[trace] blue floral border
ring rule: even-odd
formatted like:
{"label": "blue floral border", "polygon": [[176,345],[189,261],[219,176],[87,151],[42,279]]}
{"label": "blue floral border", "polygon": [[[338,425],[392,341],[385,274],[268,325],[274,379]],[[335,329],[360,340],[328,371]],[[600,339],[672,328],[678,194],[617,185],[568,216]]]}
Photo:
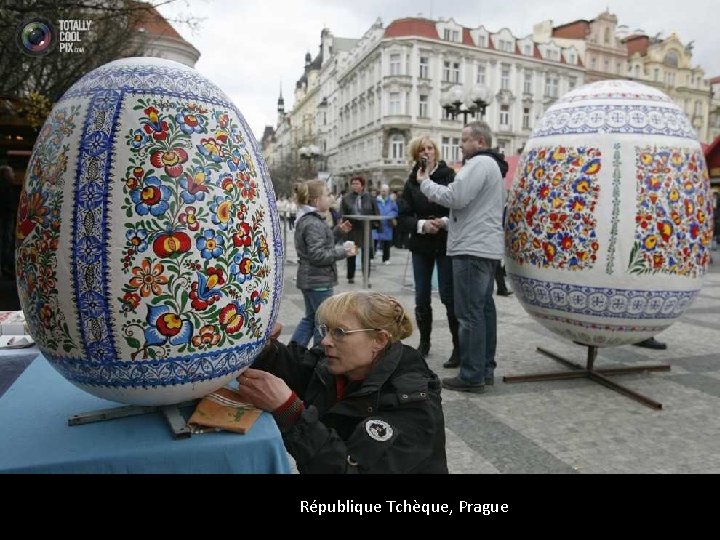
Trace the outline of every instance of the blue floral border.
{"label": "blue floral border", "polygon": [[42,350],[43,354],[53,367],[67,379],[75,383],[98,386],[113,387],[160,387],[185,384],[217,378],[233,373],[252,362],[256,356],[256,352],[264,346],[264,339],[250,344],[245,344],[238,347],[184,357],[167,358],[148,361],[121,361],[103,362],[78,358],[64,357]]}
{"label": "blue floral border", "polygon": [[699,292],[699,290],[677,292],[673,291],[659,291],[592,287],[545,281],[522,277],[515,274],[509,274],[513,284],[513,288],[521,301],[531,306],[572,314],[613,319],[630,319],[645,320],[675,319],[680,316],[692,302]]}
{"label": "blue floral border", "polygon": [[[609,133],[632,134],[654,134],[681,137],[696,140],[696,134],[685,114],[677,108],[631,104],[632,105],[598,105],[578,106],[567,108],[554,106],[547,112],[542,121],[532,133],[531,138],[545,137],[558,135],[591,134],[600,132]],[[628,120],[627,115],[633,113],[649,115],[654,112],[674,117],[677,128],[672,128],[668,126],[653,126],[649,119],[645,119],[645,125],[641,127],[631,124]],[[623,123],[613,124],[608,121],[608,116],[617,111],[626,115]],[[570,125],[570,116],[579,113],[585,113],[585,120],[577,125]],[[592,125],[588,122],[588,116],[594,113],[602,113],[603,117]]]}
{"label": "blue floral border", "polygon": [[620,209],[621,162],[620,143],[614,143],[613,171],[613,188],[612,192],[613,208],[609,245],[607,255],[607,259],[606,272],[611,275],[614,271],[615,247],[617,239],[618,224]]}

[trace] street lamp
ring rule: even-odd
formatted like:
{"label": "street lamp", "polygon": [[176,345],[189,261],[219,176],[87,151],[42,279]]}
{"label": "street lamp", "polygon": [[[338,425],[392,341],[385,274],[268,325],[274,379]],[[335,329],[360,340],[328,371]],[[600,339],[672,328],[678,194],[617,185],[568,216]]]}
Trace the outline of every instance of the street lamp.
{"label": "street lamp", "polygon": [[459,114],[463,114],[463,123],[467,124],[469,114],[474,119],[478,113],[481,120],[484,116],[488,105],[492,102],[493,98],[492,94],[489,88],[481,84],[477,84],[466,94],[460,86],[454,86],[442,96],[441,105],[446,112],[455,120]]}
{"label": "street lamp", "polygon": [[299,154],[302,159],[307,161],[306,167],[308,176],[310,175],[312,163],[316,159],[321,155],[319,147],[317,145],[311,144],[312,145],[301,147],[299,150]]}

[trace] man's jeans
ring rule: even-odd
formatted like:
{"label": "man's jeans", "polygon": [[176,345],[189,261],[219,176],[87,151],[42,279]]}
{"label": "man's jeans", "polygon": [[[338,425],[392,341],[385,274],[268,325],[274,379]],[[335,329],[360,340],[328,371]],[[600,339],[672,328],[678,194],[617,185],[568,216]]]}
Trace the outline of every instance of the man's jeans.
{"label": "man's jeans", "polygon": [[415,291],[415,304],[418,309],[424,313],[429,311],[431,307],[432,274],[435,266],[437,267],[439,292],[441,301],[452,314],[453,310],[453,302],[452,263],[450,258],[445,255],[431,255],[419,253],[412,253],[412,261]]}
{"label": "man's jeans", "polygon": [[302,291],[305,304],[305,314],[297,326],[291,338],[291,340],[307,348],[311,338],[314,336],[314,344],[319,345],[322,339],[316,327],[316,313],[318,308],[323,301],[333,295],[333,288],[325,290],[317,290],[303,289]]}
{"label": "man's jeans", "polygon": [[456,256],[452,258],[455,315],[459,321],[459,336],[461,369],[458,376],[461,380],[468,383],[481,384],[489,377],[493,377],[496,365],[495,358],[497,339],[497,318],[493,295],[494,276],[499,260],[468,256]]}

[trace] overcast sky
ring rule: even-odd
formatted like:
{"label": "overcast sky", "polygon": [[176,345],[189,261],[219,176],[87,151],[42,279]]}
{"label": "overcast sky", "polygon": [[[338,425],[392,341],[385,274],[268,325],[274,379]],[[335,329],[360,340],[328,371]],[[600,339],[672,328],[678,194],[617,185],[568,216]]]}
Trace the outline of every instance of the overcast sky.
{"label": "overcast sky", "polygon": [[579,19],[592,19],[607,8],[618,17],[618,24],[626,24],[631,30],[642,29],[649,35],[677,33],[683,43],[694,41],[693,62],[702,66],[708,78],[720,75],[720,33],[716,25],[720,17],[720,2],[715,0],[531,0],[191,0],[178,0],[159,9],[168,18],[179,12],[202,18],[199,30],[193,33],[186,27],[177,26],[177,30],[202,53],[196,68],[228,94],[245,117],[256,136],[260,138],[266,124],[275,127],[278,92],[281,84],[287,112],[293,107],[295,83],[303,73],[305,53],[309,51],[314,58],[318,51],[321,30],[326,26],[338,37],[360,38],[379,16],[385,27],[395,19],[420,15],[433,19],[451,17],[461,25],[472,28],[481,24],[494,33],[506,26],[517,38],[531,34],[533,24],[550,18],[555,26]]}

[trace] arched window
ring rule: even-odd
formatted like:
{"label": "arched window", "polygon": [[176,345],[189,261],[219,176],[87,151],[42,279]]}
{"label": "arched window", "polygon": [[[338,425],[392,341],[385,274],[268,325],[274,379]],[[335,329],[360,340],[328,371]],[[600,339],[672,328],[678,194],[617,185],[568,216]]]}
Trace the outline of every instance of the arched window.
{"label": "arched window", "polygon": [[401,135],[397,134],[392,136],[390,140],[391,152],[391,156],[393,160],[403,160],[405,156],[404,157],[405,147],[405,138]]}
{"label": "arched window", "polygon": [[675,50],[672,50],[667,52],[664,59],[664,64],[671,67],[677,68],[679,61],[677,53]]}

